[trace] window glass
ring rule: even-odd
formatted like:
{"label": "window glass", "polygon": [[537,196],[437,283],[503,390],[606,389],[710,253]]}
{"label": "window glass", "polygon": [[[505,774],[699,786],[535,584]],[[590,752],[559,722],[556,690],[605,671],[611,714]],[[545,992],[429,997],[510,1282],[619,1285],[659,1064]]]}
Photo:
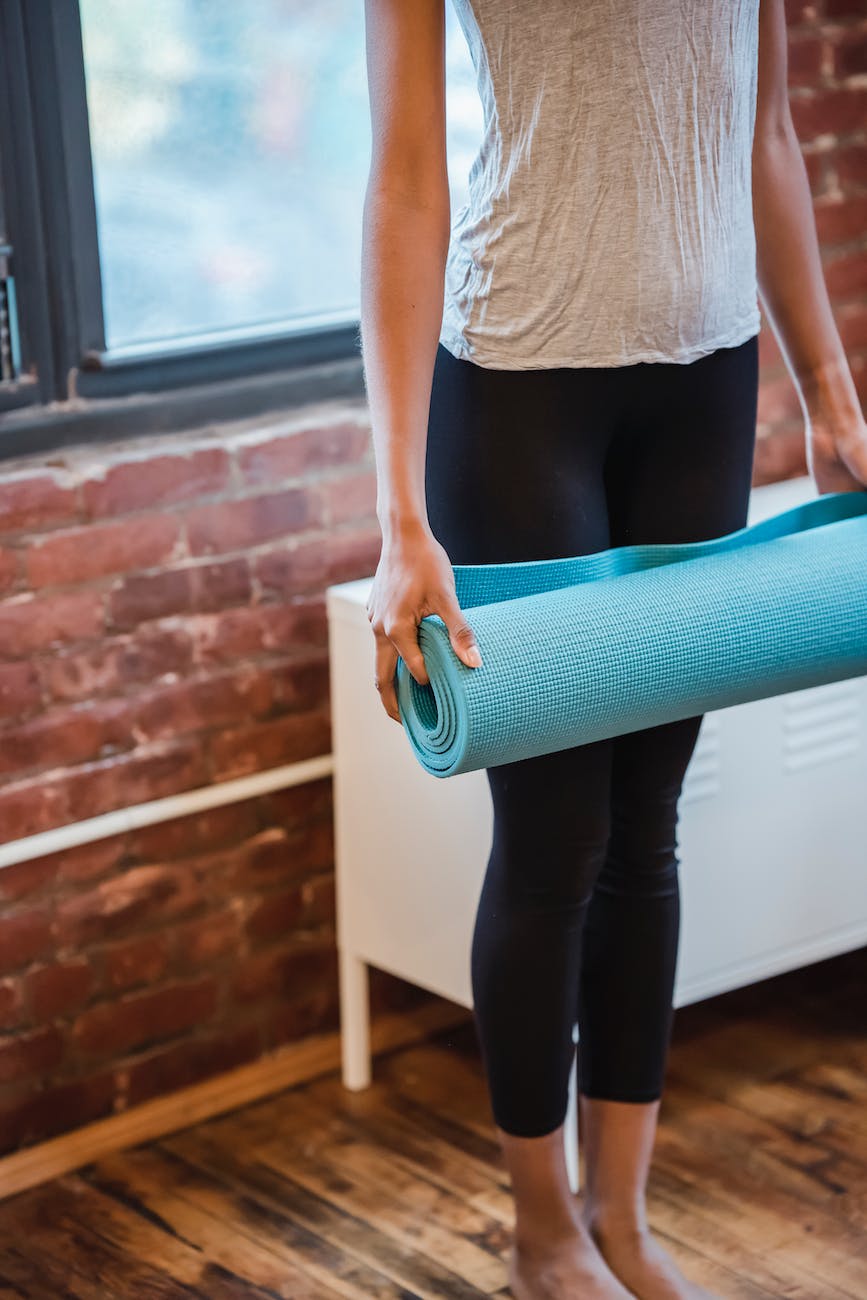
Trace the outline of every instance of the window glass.
{"label": "window glass", "polygon": [[[363,0],[105,0],[80,0],[108,347],[112,348],[288,322],[294,326],[358,318],[361,212],[370,159],[370,117],[367,97]],[[453,214],[466,198],[467,175],[481,133],[481,110],[469,53],[450,0],[446,1],[449,172]]]}

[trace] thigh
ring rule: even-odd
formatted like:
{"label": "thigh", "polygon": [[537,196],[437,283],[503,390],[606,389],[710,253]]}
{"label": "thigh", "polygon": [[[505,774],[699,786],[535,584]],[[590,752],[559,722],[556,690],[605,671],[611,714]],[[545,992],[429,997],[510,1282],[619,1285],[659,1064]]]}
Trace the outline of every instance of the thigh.
{"label": "thigh", "polygon": [[[566,368],[519,371],[493,370],[454,356],[440,344],[433,376],[425,467],[426,501],[430,525],[454,564],[497,563],[568,556],[605,549],[609,543],[608,515],[602,468],[616,413],[616,375],[598,370]],[[521,907],[563,906],[586,897],[607,839],[611,741],[603,741],[487,768],[494,813],[494,840],[487,890],[521,902]]]}
{"label": "thigh", "polygon": [[496,877],[496,895],[500,901],[532,910],[579,907],[587,903],[604,858],[610,831],[610,804],[612,741],[607,739],[492,767],[486,769],[493,807],[493,842],[488,875]]}
{"label": "thigh", "polygon": [[720,349],[691,363],[640,363],[623,371],[628,398],[620,425],[609,443],[604,470],[612,545],[703,540],[742,527],[746,522],[753,468],[758,390],[758,335],[735,347]]}
{"label": "thigh", "polygon": [[561,557],[604,549],[610,541],[602,466],[615,415],[608,395],[616,391],[611,374],[585,369],[494,370],[455,356],[439,344],[433,375],[425,460],[425,495],[430,526],[454,564],[496,563]]}
{"label": "thigh", "polygon": [[[604,470],[612,545],[695,541],[721,535],[746,525],[753,467],[758,387],[758,336],[736,347],[721,349],[688,365],[644,363],[629,373],[629,405],[618,433],[612,440]],[[631,844],[635,860],[669,857],[673,851],[678,797],[698,737],[702,715],[615,737],[612,759],[612,798],[613,832],[625,844]]]}

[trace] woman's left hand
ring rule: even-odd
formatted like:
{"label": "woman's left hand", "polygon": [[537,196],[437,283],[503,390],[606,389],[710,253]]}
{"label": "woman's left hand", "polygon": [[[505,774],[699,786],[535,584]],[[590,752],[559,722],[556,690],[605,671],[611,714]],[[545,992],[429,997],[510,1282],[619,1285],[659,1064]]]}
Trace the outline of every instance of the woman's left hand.
{"label": "woman's left hand", "polygon": [[844,418],[819,408],[810,411],[806,439],[806,449],[808,469],[820,494],[841,491],[849,491],[867,488],[867,424],[860,409]]}

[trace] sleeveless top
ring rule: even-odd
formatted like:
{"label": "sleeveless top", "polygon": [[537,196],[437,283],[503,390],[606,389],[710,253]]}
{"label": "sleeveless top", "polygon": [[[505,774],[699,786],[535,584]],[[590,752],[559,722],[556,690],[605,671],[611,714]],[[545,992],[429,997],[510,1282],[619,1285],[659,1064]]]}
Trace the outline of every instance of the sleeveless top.
{"label": "sleeveless top", "polygon": [[453,217],[446,268],[440,342],[454,355],[491,368],[513,369],[572,366],[616,366],[641,361],[688,362],[717,348],[739,344],[760,330],[750,163],[758,83],[758,0],[451,0],[468,43],[483,107],[484,135],[468,175],[469,199]]}

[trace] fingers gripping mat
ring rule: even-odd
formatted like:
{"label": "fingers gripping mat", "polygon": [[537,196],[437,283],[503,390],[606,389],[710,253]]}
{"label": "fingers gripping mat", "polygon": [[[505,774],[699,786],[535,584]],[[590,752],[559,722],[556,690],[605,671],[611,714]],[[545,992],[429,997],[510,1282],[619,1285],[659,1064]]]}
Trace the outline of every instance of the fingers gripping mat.
{"label": "fingers gripping mat", "polygon": [[444,777],[551,752],[720,708],[867,673],[867,490],[826,494],[753,525],[712,539],[687,543],[629,545],[575,557],[509,563],[453,566],[458,601],[474,630],[483,659],[481,668],[467,668],[452,649],[444,621],[432,613],[419,622],[418,637],[431,685],[419,686],[400,657],[396,669],[398,700],[403,726],[418,760],[430,774]]}

